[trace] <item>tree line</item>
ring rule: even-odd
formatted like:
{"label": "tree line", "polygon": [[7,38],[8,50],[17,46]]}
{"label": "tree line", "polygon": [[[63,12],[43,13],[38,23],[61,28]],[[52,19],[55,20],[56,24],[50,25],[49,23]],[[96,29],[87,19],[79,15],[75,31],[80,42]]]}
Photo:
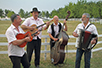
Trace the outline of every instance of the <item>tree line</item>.
{"label": "tree line", "polygon": [[[67,14],[68,9],[71,13],[72,14],[68,17],[73,18],[81,18],[82,14],[85,13],[89,13],[90,15],[90,17],[101,18],[102,18],[102,1],[94,2],[90,1],[92,2],[87,2],[87,0],[81,0],[76,3],[77,4],[70,2],[69,4],[65,5],[65,7],[64,8],[60,8],[56,10],[57,9],[52,10],[50,13],[47,11],[42,11],[39,15],[39,17],[44,17],[49,18],[47,17],[52,18],[53,18],[54,15],[56,15],[60,18],[65,18]],[[0,11],[0,17],[6,17],[4,16],[11,17],[12,14],[15,14],[15,12],[10,10],[5,9],[4,12],[1,8]],[[31,16],[30,12],[26,11],[26,12],[22,9],[20,9],[18,13],[22,18],[26,18]]]}

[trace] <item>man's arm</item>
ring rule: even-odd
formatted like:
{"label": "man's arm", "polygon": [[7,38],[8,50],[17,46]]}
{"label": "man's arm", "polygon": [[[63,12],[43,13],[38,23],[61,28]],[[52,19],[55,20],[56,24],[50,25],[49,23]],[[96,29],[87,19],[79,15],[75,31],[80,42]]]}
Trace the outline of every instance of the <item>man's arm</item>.
{"label": "man's arm", "polygon": [[50,38],[54,40],[55,41],[59,40],[57,39],[59,38],[55,38],[49,33]]}
{"label": "man's arm", "polygon": [[97,43],[98,37],[95,37],[91,42],[91,44],[93,44]]}
{"label": "man's arm", "polygon": [[21,28],[24,29],[34,30],[34,27],[27,26],[25,25],[21,25]]}
{"label": "man's arm", "polygon": [[50,24],[53,20],[54,19],[51,20],[47,22],[46,23],[46,27],[43,29],[46,30],[48,28]]}
{"label": "man's arm", "polygon": [[67,27],[66,20],[64,20],[65,27],[64,30],[67,31]]}
{"label": "man's arm", "polygon": [[72,34],[74,37],[78,37],[78,34],[75,32],[72,33]]}
{"label": "man's arm", "polygon": [[12,41],[11,44],[16,45],[20,45],[25,42],[29,42],[30,41],[30,37],[26,37],[26,38],[19,40]]}

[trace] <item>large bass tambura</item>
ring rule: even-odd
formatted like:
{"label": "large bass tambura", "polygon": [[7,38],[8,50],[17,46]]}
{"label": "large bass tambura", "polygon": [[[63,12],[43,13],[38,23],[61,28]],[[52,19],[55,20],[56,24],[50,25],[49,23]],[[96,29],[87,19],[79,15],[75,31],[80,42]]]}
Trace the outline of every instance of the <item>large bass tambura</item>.
{"label": "large bass tambura", "polygon": [[[91,40],[95,38],[96,36],[97,38],[97,35],[88,31],[82,29],[78,29],[77,35],[78,34],[79,35],[76,42],[76,46],[77,48],[81,48],[83,50],[90,50],[97,44],[95,43],[96,44],[91,44]],[[96,40],[96,42],[97,42],[97,41]]]}

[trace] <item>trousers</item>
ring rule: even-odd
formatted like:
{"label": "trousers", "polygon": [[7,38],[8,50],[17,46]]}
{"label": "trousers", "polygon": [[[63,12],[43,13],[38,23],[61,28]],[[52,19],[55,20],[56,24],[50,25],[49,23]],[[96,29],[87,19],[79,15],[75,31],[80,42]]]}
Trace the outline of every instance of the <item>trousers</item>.
{"label": "trousers", "polygon": [[26,52],[22,57],[14,56],[9,56],[9,58],[10,58],[13,65],[13,68],[21,68],[20,64],[21,62],[24,68],[30,68],[28,67],[30,66],[27,56]]}
{"label": "trousers", "polygon": [[[33,54],[33,50],[35,52],[35,60],[34,61],[35,62],[35,66],[39,65],[40,64],[39,62],[40,62],[41,39],[37,38],[37,40],[32,40],[32,41],[27,43],[27,56],[28,56],[28,60],[29,60],[29,62],[31,62],[32,54]],[[35,51],[34,50],[35,50]]]}
{"label": "trousers", "polygon": [[91,51],[85,51],[79,48],[77,48],[76,56],[75,67],[76,68],[80,68],[80,64],[83,53],[84,53],[84,60],[85,64],[84,68],[90,68],[90,63],[91,55]]}

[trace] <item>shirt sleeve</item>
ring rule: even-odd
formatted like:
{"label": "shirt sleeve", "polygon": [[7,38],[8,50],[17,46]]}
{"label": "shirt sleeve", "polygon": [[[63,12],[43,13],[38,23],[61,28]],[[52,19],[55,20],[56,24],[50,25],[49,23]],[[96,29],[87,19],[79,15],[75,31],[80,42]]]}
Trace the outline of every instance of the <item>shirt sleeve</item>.
{"label": "shirt sleeve", "polygon": [[[96,26],[94,25],[92,25],[91,29],[92,29],[94,30],[92,30],[95,35],[96,33],[98,37],[98,32]],[[94,28],[92,28],[92,27],[93,27]]]}
{"label": "shirt sleeve", "polygon": [[15,40],[17,40],[15,35],[14,35],[13,31],[8,30],[7,32],[6,30],[6,34],[5,34],[7,38],[8,42],[9,43],[10,43]]}
{"label": "shirt sleeve", "polygon": [[79,26],[77,26],[74,31],[75,32],[77,33],[78,27]]}
{"label": "shirt sleeve", "polygon": [[24,25],[29,26],[30,22],[30,19],[28,18],[21,24]]}
{"label": "shirt sleeve", "polygon": [[51,33],[50,34],[52,33],[51,26],[52,25],[50,25],[47,31],[47,33]]}

